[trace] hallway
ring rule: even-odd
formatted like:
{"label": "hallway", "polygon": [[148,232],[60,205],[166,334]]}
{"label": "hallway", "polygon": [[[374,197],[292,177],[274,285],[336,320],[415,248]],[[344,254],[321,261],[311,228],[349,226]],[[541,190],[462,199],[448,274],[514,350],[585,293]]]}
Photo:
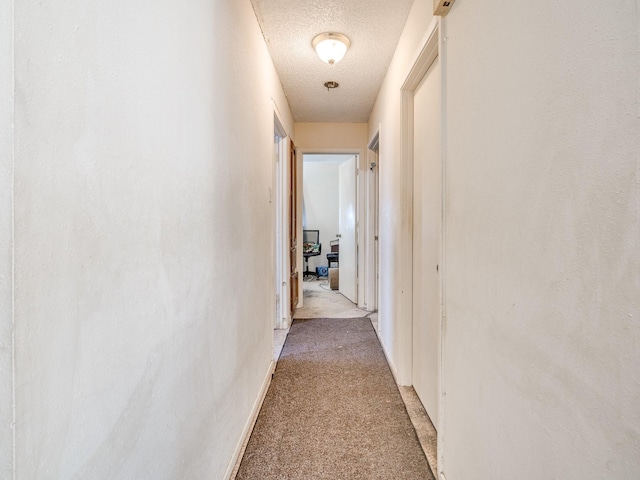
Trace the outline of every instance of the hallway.
{"label": "hallway", "polygon": [[[275,330],[274,354],[278,364],[251,437],[246,439],[244,455],[233,472],[237,479],[264,478],[321,478],[368,479],[399,478],[391,474],[404,471],[404,478],[418,478],[433,479],[437,470],[437,450],[436,431],[413,388],[395,384],[375,333],[377,326],[377,312],[369,312],[359,309],[337,291],[330,290],[326,278],[304,281],[304,306],[296,311],[294,324],[287,330]],[[412,455],[399,457],[390,462],[394,469],[386,473],[372,468],[371,457],[382,459],[386,455],[376,454],[372,444],[379,448],[385,444],[398,444],[397,449],[405,449]],[[404,463],[418,462],[422,466],[421,456],[426,456],[428,469],[420,469],[409,475]],[[389,433],[395,429],[390,421],[403,425],[407,432],[398,441]],[[340,449],[349,449],[349,456],[366,463],[345,465],[341,459],[346,455]],[[381,414],[376,404],[386,404],[390,410],[384,422],[380,422]],[[352,440],[353,445],[337,447],[334,435]],[[375,439],[366,440],[371,434],[371,423],[376,424]],[[301,461],[307,470],[303,476],[299,467]],[[303,447],[310,442],[316,446],[315,450]],[[367,345],[367,355],[363,354],[362,345]],[[286,442],[280,442],[283,436],[288,438]],[[415,439],[422,452],[417,451]],[[284,445],[294,446],[290,451]]]}
{"label": "hallway", "polygon": [[[304,304],[291,327],[249,442],[235,478],[239,480],[262,479],[389,479],[403,478],[433,480],[433,475],[377,338],[369,313],[358,309],[336,291],[326,290],[325,280],[304,282]],[[351,314],[341,318],[338,313]]]}
{"label": "hallway", "polygon": [[[437,429],[437,479],[455,480],[640,479],[640,59],[640,0],[449,1],[446,17],[428,0],[210,0],[145,2],[86,0],[0,0],[0,480],[229,480],[271,382],[285,379],[274,360],[274,326],[287,326],[303,292],[303,229],[320,229],[303,221],[303,155],[345,153],[356,156],[355,247],[355,301],[361,309],[378,310],[377,341],[369,324],[366,345],[378,343],[397,385],[417,390]],[[342,59],[322,58],[316,40],[346,37]],[[365,319],[362,310],[336,304],[319,315]],[[321,227],[325,251],[340,229]]]}

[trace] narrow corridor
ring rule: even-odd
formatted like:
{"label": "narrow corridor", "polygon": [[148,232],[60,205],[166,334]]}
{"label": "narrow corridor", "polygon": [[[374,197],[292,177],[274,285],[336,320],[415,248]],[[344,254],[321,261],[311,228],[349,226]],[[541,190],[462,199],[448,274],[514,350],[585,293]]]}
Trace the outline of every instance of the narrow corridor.
{"label": "narrow corridor", "polygon": [[410,405],[406,407],[388,366],[368,312],[358,309],[340,294],[322,288],[322,282],[305,282],[305,307],[300,309],[286,339],[273,378],[235,478],[240,479],[433,479],[433,474],[407,411],[412,409]]}

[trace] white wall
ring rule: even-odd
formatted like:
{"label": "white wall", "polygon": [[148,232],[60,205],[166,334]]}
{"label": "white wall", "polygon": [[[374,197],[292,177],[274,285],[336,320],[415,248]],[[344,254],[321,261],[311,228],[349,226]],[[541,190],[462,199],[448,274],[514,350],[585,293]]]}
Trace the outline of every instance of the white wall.
{"label": "white wall", "polygon": [[[273,98],[289,132],[294,129],[288,108],[249,1],[208,1],[112,2],[69,0],[44,3],[30,0],[16,3],[15,258],[17,409],[17,478],[160,478],[223,478],[271,366],[274,301],[273,261],[274,207],[271,203],[273,134]],[[251,292],[251,301],[243,301],[238,292]]]}
{"label": "white wall", "polygon": [[446,392],[443,449],[447,480],[474,478],[640,479],[640,155],[638,19],[638,1],[624,0],[612,3],[546,0],[539,2],[457,2],[446,21],[446,189],[446,293],[447,327],[443,372]]}
{"label": "white wall", "polygon": [[425,39],[425,35],[433,21],[431,2],[417,0],[413,6],[372,112],[369,124],[369,139],[379,131],[379,232],[380,265],[379,286],[380,296],[378,304],[380,337],[393,371],[398,382],[405,385],[411,385],[411,339],[412,325],[410,319],[411,298],[409,294],[411,271],[404,272],[401,255],[406,255],[412,244],[405,239],[410,238],[412,221],[408,216],[403,198],[407,188],[402,184],[401,109],[401,89]]}
{"label": "white wall", "polygon": [[309,258],[309,269],[315,272],[315,266],[327,266],[326,253],[330,252],[330,241],[336,239],[336,235],[339,231],[339,197],[338,192],[339,164],[335,163],[303,162],[303,179],[304,205],[306,221],[305,229],[316,229],[320,231],[320,241],[322,245],[322,254],[318,256]]}
{"label": "white wall", "polygon": [[[368,145],[368,123],[324,123],[300,122],[295,124],[295,130],[296,148],[304,153],[360,153],[358,187],[360,192],[364,192],[366,173],[368,166],[365,153]],[[358,235],[358,252],[358,275],[361,279],[365,279],[365,252],[364,243],[366,228],[358,228]],[[365,308],[365,281],[358,281],[358,307]],[[358,218],[363,221],[366,212],[364,202],[359,202],[357,206],[358,210]],[[298,268],[301,272],[303,268],[302,257],[300,254]],[[301,299],[303,298],[301,282],[299,293]],[[300,154],[298,159],[301,165],[302,161]],[[303,249],[300,241],[299,252]],[[302,207],[300,198],[300,211]]]}
{"label": "white wall", "polygon": [[[602,3],[570,0],[561,4],[548,1],[493,3],[458,1],[443,23],[445,95],[445,300],[446,326],[444,335],[442,412],[439,422],[439,465],[448,480],[471,479],[598,478],[637,479],[640,475],[640,334],[638,294],[640,287],[640,216],[638,2],[623,0],[605,8]],[[398,330],[397,258],[398,233],[402,228],[400,197],[400,87],[429,27],[431,0],[417,0],[370,119],[370,135],[380,129],[381,235],[381,334],[391,362],[402,362],[402,331]]]}
{"label": "white wall", "polygon": [[300,122],[295,124],[295,129],[296,147],[301,148],[323,149],[356,148],[366,149],[367,145],[367,131],[368,125],[365,123],[314,123]]}
{"label": "white wall", "polygon": [[13,237],[12,231],[13,133],[13,0],[1,0],[0,5],[0,478],[7,479],[12,475],[12,415],[13,410],[12,363],[12,323],[13,319],[12,308],[12,259]]}

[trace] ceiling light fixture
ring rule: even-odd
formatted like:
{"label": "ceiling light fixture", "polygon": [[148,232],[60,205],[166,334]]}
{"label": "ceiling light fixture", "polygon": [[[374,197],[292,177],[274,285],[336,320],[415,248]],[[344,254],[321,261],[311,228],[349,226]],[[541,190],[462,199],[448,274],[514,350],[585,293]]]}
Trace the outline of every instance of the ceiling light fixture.
{"label": "ceiling light fixture", "polygon": [[312,45],[321,60],[331,65],[332,65],[340,61],[346,53],[350,45],[350,40],[344,34],[328,32],[316,36],[312,41]]}
{"label": "ceiling light fixture", "polygon": [[339,87],[339,83],[334,81],[328,81],[324,83],[324,86],[328,89],[326,90],[330,91],[330,89],[334,89]]}

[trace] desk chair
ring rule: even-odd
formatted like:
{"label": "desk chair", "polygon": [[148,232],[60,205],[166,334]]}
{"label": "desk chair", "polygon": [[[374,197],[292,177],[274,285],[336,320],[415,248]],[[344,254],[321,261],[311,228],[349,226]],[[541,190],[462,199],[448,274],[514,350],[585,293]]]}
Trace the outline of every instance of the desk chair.
{"label": "desk chair", "polygon": [[321,255],[321,245],[319,242],[319,230],[303,230],[303,255],[305,262],[305,269],[303,273],[305,277],[317,276],[317,273],[309,271],[309,258],[312,257]]}

